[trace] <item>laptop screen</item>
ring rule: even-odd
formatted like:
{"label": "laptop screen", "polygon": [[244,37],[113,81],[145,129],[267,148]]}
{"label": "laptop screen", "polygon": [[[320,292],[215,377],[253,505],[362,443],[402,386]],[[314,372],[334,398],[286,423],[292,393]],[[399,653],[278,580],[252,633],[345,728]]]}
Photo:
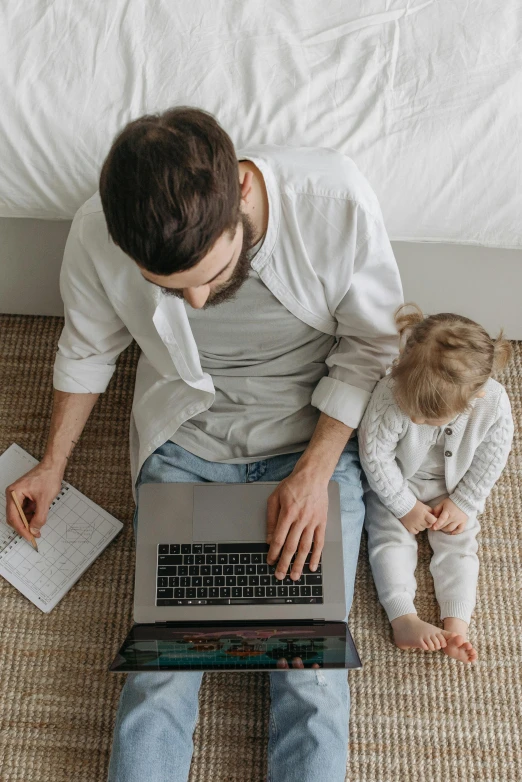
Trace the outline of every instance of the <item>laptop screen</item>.
{"label": "laptop screen", "polygon": [[277,625],[273,624],[237,625],[175,625],[159,627],[155,625],[135,625],[130,633],[111,666],[111,671],[162,670],[273,670],[293,668],[360,668],[361,663],[346,623],[332,623],[317,625]]}

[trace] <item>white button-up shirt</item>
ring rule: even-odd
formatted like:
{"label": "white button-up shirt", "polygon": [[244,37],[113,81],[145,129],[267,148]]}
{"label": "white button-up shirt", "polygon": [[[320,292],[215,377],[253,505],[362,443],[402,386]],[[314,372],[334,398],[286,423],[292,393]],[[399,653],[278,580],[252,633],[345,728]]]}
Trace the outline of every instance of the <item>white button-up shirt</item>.
{"label": "white button-up shirt", "polygon": [[[375,194],[352,161],[334,150],[259,146],[238,153],[238,158],[251,160],[262,173],[268,191],[269,219],[264,243],[251,264],[269,290],[292,314],[317,330],[336,336],[336,345],[326,360],[330,373],[319,381],[311,400],[319,410],[353,428],[358,426],[374,387],[398,351],[393,313],[403,300],[400,278]],[[137,371],[131,425],[131,465],[133,481],[145,459],[176,432],[181,423],[209,408],[215,398],[212,377],[203,371],[183,300],[162,294],[161,289],[145,281],[135,263],[110,240],[98,193],[76,213],[67,242],[59,281],[66,316],[54,367],[54,387],[69,393],[103,393],[113,373],[118,355],[135,339],[142,351]]]}

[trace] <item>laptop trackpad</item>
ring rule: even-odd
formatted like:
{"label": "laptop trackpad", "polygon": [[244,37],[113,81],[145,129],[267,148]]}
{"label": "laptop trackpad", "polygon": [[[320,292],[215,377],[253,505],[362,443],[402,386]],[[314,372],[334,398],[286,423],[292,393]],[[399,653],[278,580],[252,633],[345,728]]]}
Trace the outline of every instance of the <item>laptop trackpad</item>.
{"label": "laptop trackpad", "polygon": [[255,485],[251,484],[215,485],[194,485],[193,520],[193,541],[251,541],[264,542],[266,535],[266,507],[267,499],[274,489],[274,485]]}

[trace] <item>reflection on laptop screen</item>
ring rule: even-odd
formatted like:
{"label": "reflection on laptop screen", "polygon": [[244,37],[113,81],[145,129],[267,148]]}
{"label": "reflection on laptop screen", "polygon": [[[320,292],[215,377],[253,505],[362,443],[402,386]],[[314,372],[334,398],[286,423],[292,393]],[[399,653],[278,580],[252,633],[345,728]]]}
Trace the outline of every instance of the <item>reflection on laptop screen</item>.
{"label": "reflection on laptop screen", "polygon": [[313,668],[360,668],[360,661],[345,623],[330,623],[317,626],[263,626],[193,627],[187,626],[158,628],[153,626],[138,625],[133,628],[110,670],[217,670],[221,669],[242,670],[265,670],[296,667]]}

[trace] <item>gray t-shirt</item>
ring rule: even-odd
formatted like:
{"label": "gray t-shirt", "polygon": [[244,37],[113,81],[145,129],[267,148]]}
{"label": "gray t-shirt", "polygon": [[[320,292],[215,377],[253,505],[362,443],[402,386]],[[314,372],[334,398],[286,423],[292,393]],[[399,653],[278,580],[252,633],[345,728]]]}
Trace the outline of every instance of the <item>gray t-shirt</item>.
{"label": "gray t-shirt", "polygon": [[[307,447],[321,412],[311,405],[311,396],[318,382],[328,371],[325,361],[335,342],[335,337],[318,331],[298,319],[281,304],[264,284],[256,272],[252,270],[233,300],[205,310],[196,310],[186,305],[191,327],[199,352],[202,368],[211,375],[215,388],[215,400],[210,408],[185,422],[172,437],[172,441],[194,454],[209,461],[236,463],[247,463],[279,454],[302,451]],[[259,245],[253,248],[252,256],[258,250]]]}

